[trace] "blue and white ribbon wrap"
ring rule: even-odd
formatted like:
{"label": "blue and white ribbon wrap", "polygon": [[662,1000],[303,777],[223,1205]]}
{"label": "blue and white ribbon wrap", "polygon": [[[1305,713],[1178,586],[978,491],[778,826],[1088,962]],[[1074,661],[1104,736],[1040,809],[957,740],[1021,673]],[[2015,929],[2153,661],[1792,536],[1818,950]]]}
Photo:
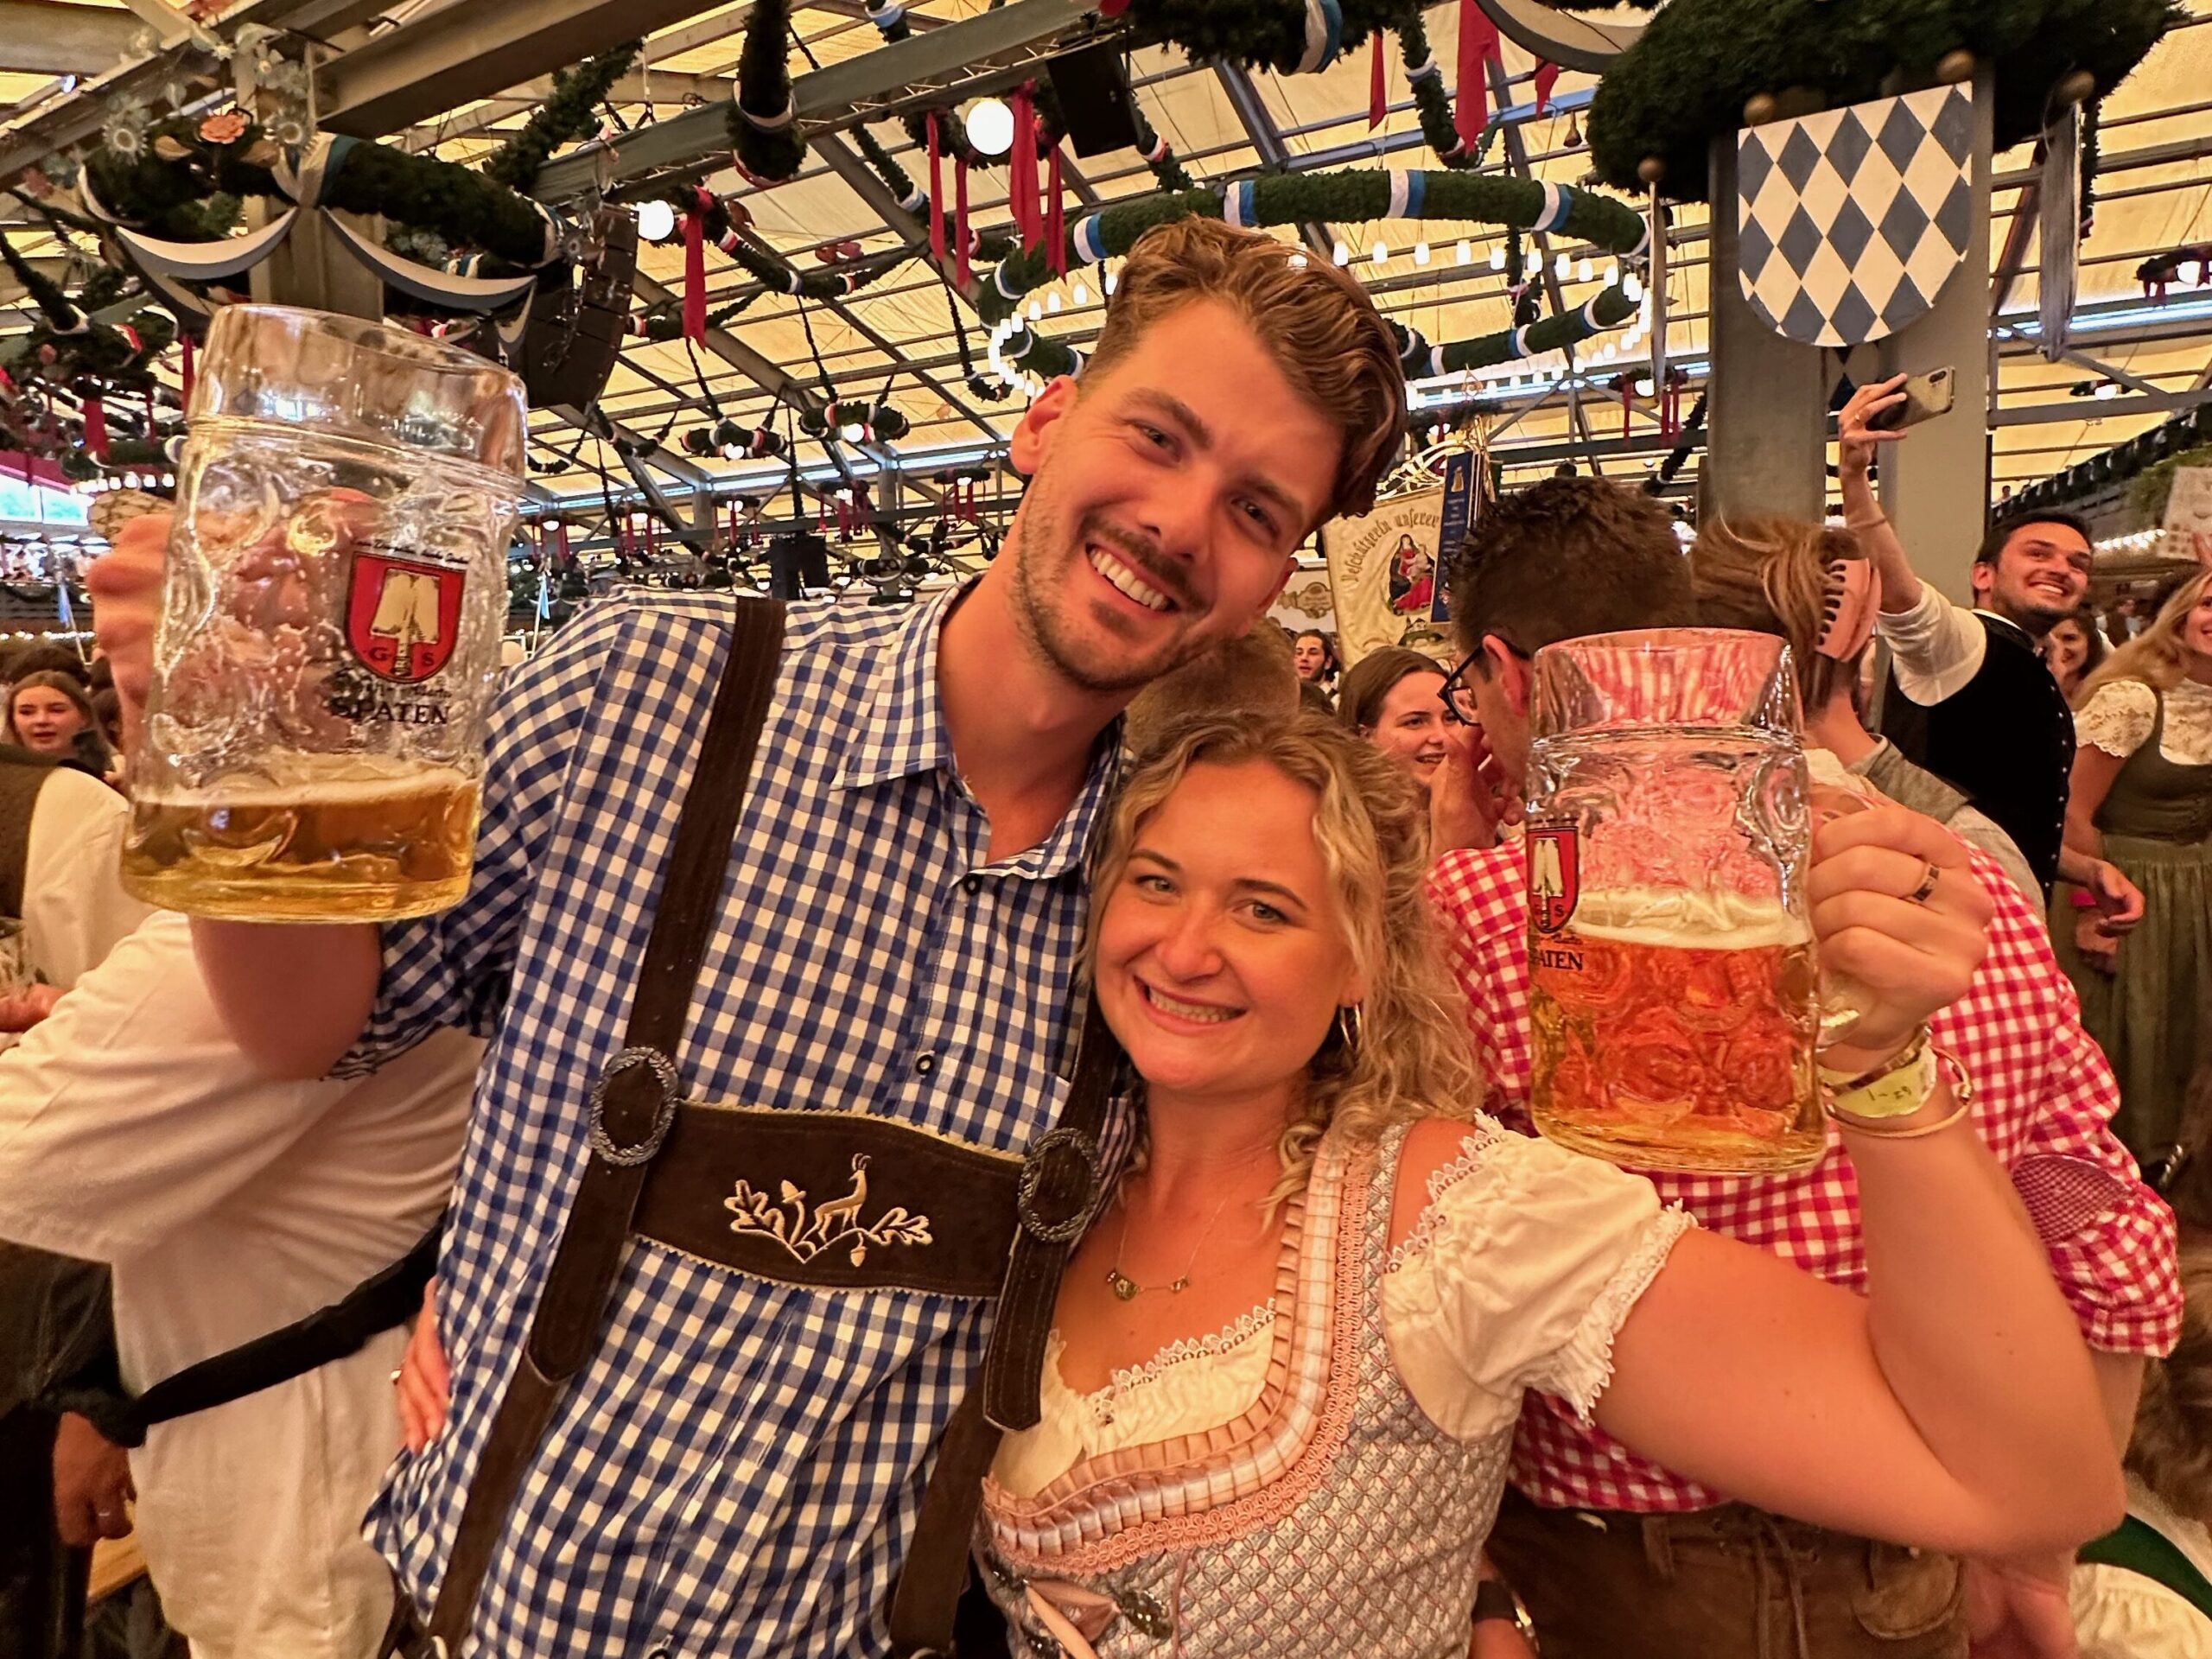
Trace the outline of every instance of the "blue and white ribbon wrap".
{"label": "blue and white ribbon wrap", "polygon": [[1568,187],[1551,181],[1539,181],[1544,201],[1531,228],[1535,232],[1546,232],[1563,229],[1573,204],[1573,193]]}
{"label": "blue and white ribbon wrap", "polygon": [[1085,263],[1100,263],[1107,257],[1103,233],[1102,214],[1093,213],[1077,221],[1071,236],[1071,245],[1078,259]]}
{"label": "blue and white ribbon wrap", "polygon": [[1426,172],[1420,170],[1390,169],[1388,174],[1389,197],[1385,218],[1394,219],[1423,218],[1426,190]]}
{"label": "blue and white ribbon wrap", "polygon": [[1306,48],[1294,73],[1315,73],[1328,67],[1340,54],[1343,30],[1343,12],[1338,0],[1306,0]]}
{"label": "blue and white ribbon wrap", "polygon": [[1226,185],[1223,192],[1223,215],[1224,222],[1234,227],[1252,228],[1257,225],[1256,181],[1243,180]]}

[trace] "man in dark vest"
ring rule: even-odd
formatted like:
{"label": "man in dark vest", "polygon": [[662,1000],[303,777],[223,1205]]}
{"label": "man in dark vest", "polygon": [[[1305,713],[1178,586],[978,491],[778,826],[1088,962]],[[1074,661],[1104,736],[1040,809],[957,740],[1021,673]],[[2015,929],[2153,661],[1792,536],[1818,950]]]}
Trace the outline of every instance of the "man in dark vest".
{"label": "man in dark vest", "polygon": [[1841,411],[1839,433],[1840,474],[1846,521],[1876,565],[1880,582],[1878,628],[1892,658],[1882,699],[1881,731],[1910,760],[1952,784],[2012,836],[2047,893],[2060,874],[2088,890],[2117,929],[2131,925],[2142,916],[2142,896],[2111,863],[2063,849],[2063,831],[2075,742],[2072,711],[2036,647],[2049,630],[2077,610],[2087,593],[2093,550],[2085,523],[2073,514],[2050,512],[1993,527],[1975,555],[1970,578],[1976,606],[1962,608],[1920,581],[1874,496],[1869,467],[1877,447],[1907,435],[1869,427],[1868,419],[1902,400],[1898,379],[1860,386]]}

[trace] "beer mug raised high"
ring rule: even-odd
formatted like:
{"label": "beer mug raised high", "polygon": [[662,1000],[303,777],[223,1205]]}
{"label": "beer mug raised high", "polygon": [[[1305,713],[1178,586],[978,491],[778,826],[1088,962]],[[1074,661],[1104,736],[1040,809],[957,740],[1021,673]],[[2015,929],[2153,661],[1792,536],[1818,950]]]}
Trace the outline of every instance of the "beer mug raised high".
{"label": "beer mug raised high", "polygon": [[386,919],[451,906],[467,891],[476,823],[486,712],[508,601],[505,558],[521,495],[525,401],[518,379],[475,355],[379,324],[288,308],[236,305],[218,311],[190,410],[144,733],[130,766],[133,814],[124,855],[124,885],[148,902],[197,914],[256,920]]}
{"label": "beer mug raised high", "polygon": [[1820,1020],[1819,987],[1803,883],[1809,854],[1808,785],[1788,646],[1770,635],[1716,630],[1659,630],[1585,638],[1542,649],[1535,657],[1527,852],[1535,1061],[1532,1117],[1546,1137],[1622,1163],[1651,1168],[1748,1173],[1802,1168],[1819,1160],[1825,1142],[1813,1058]]}

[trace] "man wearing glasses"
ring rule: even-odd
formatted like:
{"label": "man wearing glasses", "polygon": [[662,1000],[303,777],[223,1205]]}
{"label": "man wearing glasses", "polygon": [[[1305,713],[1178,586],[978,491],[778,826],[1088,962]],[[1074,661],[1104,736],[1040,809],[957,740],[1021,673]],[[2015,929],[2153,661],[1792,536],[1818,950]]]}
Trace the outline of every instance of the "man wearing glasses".
{"label": "man wearing glasses", "polygon": [[[1810,1652],[1841,1656],[1961,1651],[1967,1630],[1956,1560],[1810,1528],[1746,1508],[1645,1461],[1535,1396],[1523,1412],[1509,1491],[1487,1549],[1536,1619],[1547,1659],[1708,1659],[1746,1650],[1747,1634],[1796,1617]],[[1533,1077],[1528,950],[1529,904],[1553,878],[1540,854],[1495,841],[1526,780],[1533,652],[1560,640],[1621,630],[1688,625],[1695,620],[1689,572],[1667,512],[1655,500],[1598,480],[1553,479],[1488,511],[1452,564],[1452,618],[1465,657],[1443,688],[1453,712],[1479,720],[1482,740],[1465,731],[1431,798],[1441,855],[1431,881],[1495,1113],[1524,1131]],[[1935,1041],[1974,1078],[1976,1124],[2010,1176],[2049,1251],[2055,1279],[2082,1322],[2123,1438],[2144,1356],[2171,1343],[2179,1312],[2171,1218],[2107,1128],[2117,1091],[2050,953],[2039,912],[1984,854],[1974,864],[1996,908],[1989,953],[1965,996],[1930,1021]],[[1647,1172],[1662,1197],[1721,1231],[1854,1290],[1864,1285],[1864,1250],[1850,1161],[1834,1155],[1799,1174],[1750,1180]],[[1975,1637],[2017,1637],[2031,1620],[2065,1619],[2064,1577],[2051,1563],[1977,1563]]]}

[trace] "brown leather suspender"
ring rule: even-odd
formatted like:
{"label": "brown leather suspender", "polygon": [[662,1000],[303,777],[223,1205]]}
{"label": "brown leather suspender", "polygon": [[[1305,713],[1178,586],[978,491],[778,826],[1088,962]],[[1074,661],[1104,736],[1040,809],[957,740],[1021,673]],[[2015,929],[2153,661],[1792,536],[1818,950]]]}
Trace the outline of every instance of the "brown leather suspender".
{"label": "brown leather suspender", "polygon": [[592,1094],[591,1156],[543,1292],[523,1357],[498,1408],[470,1489],[429,1626],[429,1636],[457,1654],[472,1621],[479,1591],[518,1491],[567,1384],[595,1346],[608,1294],[630,1241],[630,1220],[652,1156],[666,1133],[679,1091],[674,1064],[697,973],[717,919],[731,842],[776,681],[785,620],[781,605],[751,600],[737,601],[728,657],[713,702],[694,776],[684,798],[636,990],[623,1051],[610,1061]]}

